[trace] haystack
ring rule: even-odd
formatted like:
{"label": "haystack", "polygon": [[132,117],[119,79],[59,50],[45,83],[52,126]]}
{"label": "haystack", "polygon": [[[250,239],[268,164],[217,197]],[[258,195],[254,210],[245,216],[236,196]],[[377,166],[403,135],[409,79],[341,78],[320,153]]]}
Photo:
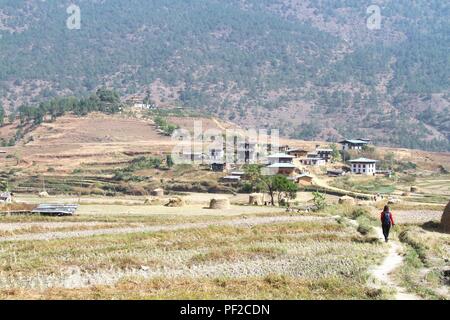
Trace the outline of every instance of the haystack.
{"label": "haystack", "polygon": [[161,204],[161,200],[158,198],[148,197],[150,198],[145,199],[144,204],[144,205],[148,205],[153,206],[159,205]]}
{"label": "haystack", "polygon": [[152,196],[159,197],[163,197],[164,195],[164,189],[160,188],[153,190],[151,194]]}
{"label": "haystack", "polygon": [[419,192],[419,188],[416,186],[411,186],[410,190],[412,193],[416,193]]}
{"label": "haystack", "polygon": [[251,205],[262,206],[264,203],[264,195],[259,193],[254,193],[249,196],[249,204]]}
{"label": "haystack", "polygon": [[183,207],[185,204],[184,200],[182,198],[176,197],[174,198],[169,199],[169,202],[164,206],[169,207]]}
{"label": "haystack", "polygon": [[398,198],[394,197],[390,197],[388,200],[388,204],[391,205],[397,204],[402,202],[402,200]]}
{"label": "haystack", "polygon": [[443,216],[442,214],[441,224],[442,228],[444,231],[445,232],[450,233],[450,202],[449,202],[444,211]]}
{"label": "haystack", "polygon": [[339,204],[347,204],[354,205],[356,204],[356,200],[353,198],[349,196],[344,196],[340,198],[339,199]]}
{"label": "haystack", "polygon": [[213,199],[210,201],[210,205],[209,208],[212,209],[218,209],[222,210],[229,209],[230,207],[230,203],[229,199]]}
{"label": "haystack", "polygon": [[39,195],[40,198],[45,198],[49,197],[49,194],[48,193],[44,191],[45,192],[40,192]]}

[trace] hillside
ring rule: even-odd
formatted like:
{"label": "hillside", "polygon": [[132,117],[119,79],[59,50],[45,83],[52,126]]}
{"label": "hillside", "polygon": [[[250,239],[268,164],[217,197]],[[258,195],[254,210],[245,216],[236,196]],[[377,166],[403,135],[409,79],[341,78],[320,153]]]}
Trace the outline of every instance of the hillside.
{"label": "hillside", "polygon": [[[72,1],[26,1],[0,0],[0,89],[3,104],[9,112],[24,104],[37,104],[55,95],[85,94],[100,86],[112,87],[124,94],[149,93],[150,98],[158,103],[189,107],[246,126],[277,128],[287,137],[302,139],[336,140],[342,137],[371,136],[377,144],[442,151],[450,151],[450,82],[449,53],[450,6],[448,2],[436,0],[427,1],[387,0],[370,1],[350,0],[267,0],[145,1],[141,0],[77,1],[81,11],[81,30],[70,30],[65,27],[68,16],[66,9]],[[366,25],[368,7],[375,3],[381,7],[382,23],[380,30],[369,30]]]}

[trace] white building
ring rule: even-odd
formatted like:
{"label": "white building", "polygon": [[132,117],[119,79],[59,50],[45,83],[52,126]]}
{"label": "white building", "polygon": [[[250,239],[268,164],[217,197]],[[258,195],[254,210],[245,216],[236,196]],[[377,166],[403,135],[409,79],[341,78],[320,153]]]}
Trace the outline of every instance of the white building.
{"label": "white building", "polygon": [[271,165],[279,163],[288,163],[292,164],[294,159],[295,159],[295,156],[290,155],[283,153],[277,153],[267,157],[269,165]]}
{"label": "white building", "polygon": [[300,163],[303,165],[308,166],[322,166],[326,165],[326,161],[324,159],[317,157],[306,157],[308,158],[304,158],[300,159]]}
{"label": "white building", "polygon": [[0,203],[12,203],[12,194],[9,192],[4,192],[0,193]]}
{"label": "white building", "polygon": [[352,173],[356,174],[367,175],[375,175],[376,173],[376,163],[379,161],[365,158],[360,158],[353,160],[349,161],[351,164],[351,169]]}

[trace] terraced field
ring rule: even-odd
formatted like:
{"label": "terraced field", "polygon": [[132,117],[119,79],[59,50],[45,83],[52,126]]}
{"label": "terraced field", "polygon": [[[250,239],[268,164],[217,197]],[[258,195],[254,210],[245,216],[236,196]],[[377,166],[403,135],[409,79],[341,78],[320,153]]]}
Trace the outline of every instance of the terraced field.
{"label": "terraced field", "polygon": [[[355,228],[330,217],[273,215],[238,217],[191,217],[188,221],[182,217],[168,217],[166,223],[159,225],[164,217],[134,217],[134,223],[126,223],[119,217],[109,216],[109,221],[59,222],[48,220],[34,223],[13,221],[3,222],[0,229],[7,233],[0,236],[0,297],[5,298],[131,298],[256,298],[318,299],[373,299],[386,297],[386,292],[370,288],[367,284],[369,266],[380,263],[384,247],[371,239],[358,233]],[[36,238],[37,235],[65,234],[65,237]],[[15,239],[9,234],[18,231]]]}

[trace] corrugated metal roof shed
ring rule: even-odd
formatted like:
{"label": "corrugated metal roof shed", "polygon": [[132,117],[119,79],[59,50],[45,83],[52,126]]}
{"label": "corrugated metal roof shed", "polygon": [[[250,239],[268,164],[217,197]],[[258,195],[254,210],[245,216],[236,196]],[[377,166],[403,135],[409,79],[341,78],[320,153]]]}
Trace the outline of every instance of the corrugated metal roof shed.
{"label": "corrugated metal roof shed", "polygon": [[75,204],[41,204],[33,210],[32,209],[32,213],[39,214],[48,215],[65,216],[69,216],[74,215],[79,206]]}

